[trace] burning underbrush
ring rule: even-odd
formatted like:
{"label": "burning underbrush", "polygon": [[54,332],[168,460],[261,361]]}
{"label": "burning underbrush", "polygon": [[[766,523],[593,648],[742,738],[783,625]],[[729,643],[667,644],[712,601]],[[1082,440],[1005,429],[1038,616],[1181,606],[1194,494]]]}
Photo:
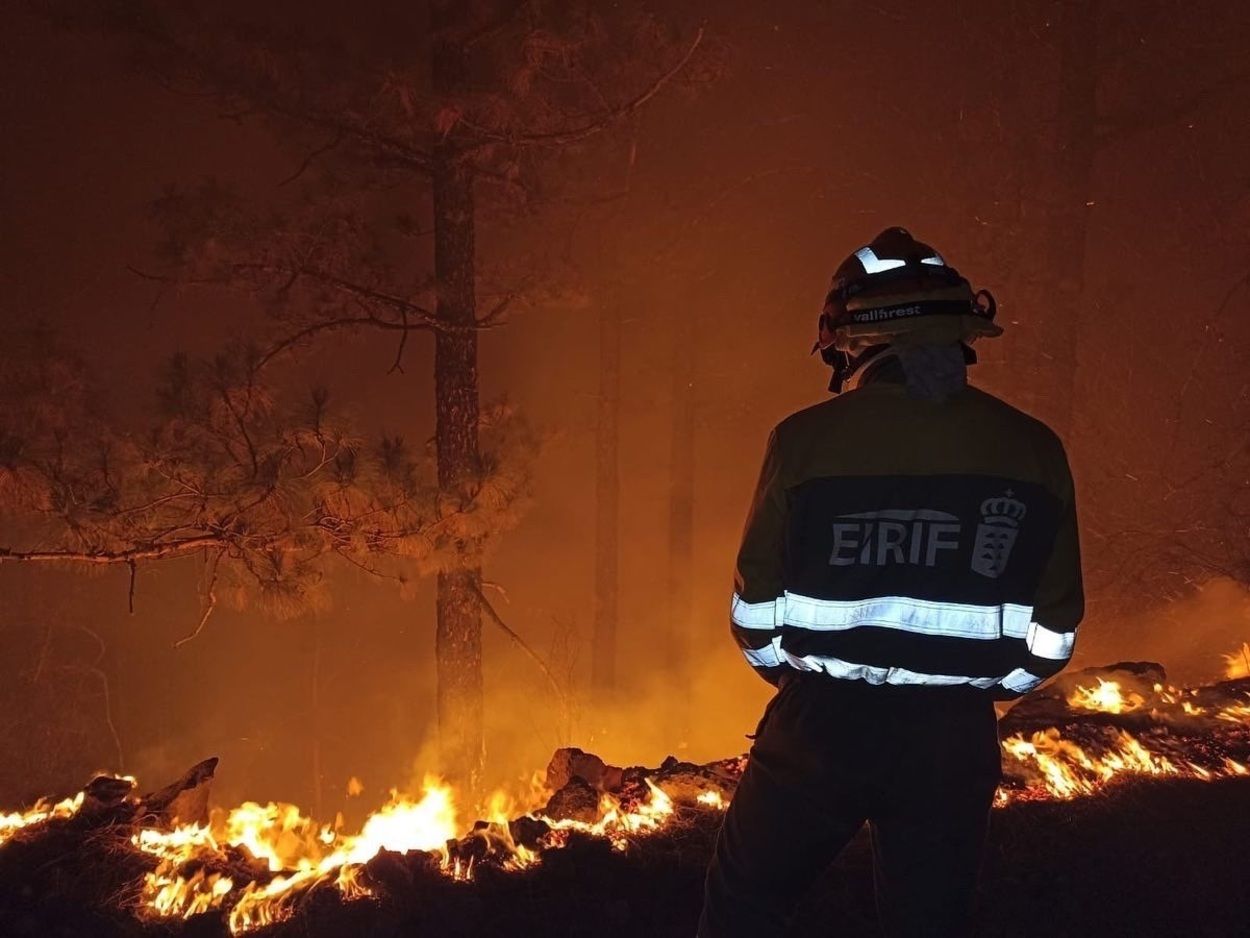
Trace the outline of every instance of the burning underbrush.
{"label": "burning underbrush", "polygon": [[1190,689],[1169,685],[1161,666],[1149,663],[1126,663],[1066,675],[1019,703],[1000,721],[1005,781],[998,798],[1000,804],[1018,799],[1065,799],[1094,794],[1104,785],[1127,776],[1170,776],[1210,780],[1221,776],[1250,776],[1250,678],[1239,678]]}
{"label": "burning underbrush", "polygon": [[[77,934],[247,933],[286,922],[315,907],[322,916],[410,906],[415,896],[453,905],[491,884],[524,882],[538,872],[577,865],[588,852],[602,862],[629,863],[689,844],[697,856],[685,866],[694,871],[704,864],[711,838],[745,766],[745,756],[700,766],[669,759],[658,768],[616,767],[574,748],[557,751],[530,804],[494,796],[475,822],[461,815],[454,790],[433,776],[416,793],[392,795],[355,830],[313,819],[292,805],[247,803],[231,809],[209,806],[209,788],[217,760],[205,760],[168,787],[142,795],[132,777],[100,776],[71,798],[0,816],[0,895],[20,896],[0,901],[0,916],[13,904],[36,916],[42,893],[79,908],[94,925],[77,927]],[[1009,711],[1002,721],[1004,777],[999,806],[1084,799],[1127,777],[1164,776],[1206,781],[1250,773],[1250,677],[1193,688],[1172,687],[1157,664],[1126,664],[1068,675]]]}

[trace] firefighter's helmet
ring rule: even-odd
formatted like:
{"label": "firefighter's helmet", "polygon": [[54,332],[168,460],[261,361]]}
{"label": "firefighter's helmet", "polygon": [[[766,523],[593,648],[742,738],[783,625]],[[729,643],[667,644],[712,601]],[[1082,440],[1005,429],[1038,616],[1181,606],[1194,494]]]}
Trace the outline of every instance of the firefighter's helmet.
{"label": "firefighter's helmet", "polygon": [[915,239],[906,229],[892,226],[849,256],[837,269],[819,319],[819,335],[813,351],[820,351],[824,361],[835,369],[830,389],[839,392],[846,381],[882,349],[894,343],[963,343],[969,361],[976,361],[969,345],[977,338],[1000,335],[1002,330],[993,322],[997,306],[988,290],[977,291],[932,247]]}

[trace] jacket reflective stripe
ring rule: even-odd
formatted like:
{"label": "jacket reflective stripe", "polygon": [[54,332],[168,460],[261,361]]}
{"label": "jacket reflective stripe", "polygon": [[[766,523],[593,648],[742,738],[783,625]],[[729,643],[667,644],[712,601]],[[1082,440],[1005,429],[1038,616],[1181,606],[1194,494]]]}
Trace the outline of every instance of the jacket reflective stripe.
{"label": "jacket reflective stripe", "polygon": [[783,664],[784,660],[780,648],[780,636],[776,636],[768,645],[758,649],[742,648],[742,653],[750,664],[754,667],[775,667]]}
{"label": "jacket reflective stripe", "polygon": [[817,599],[786,593],[782,624],[814,630],[836,630],[867,626],[889,628],[932,636],[994,640],[1002,637],[1025,638],[1031,622],[1032,607],[1015,604],[989,606],[922,600],[907,597],[893,596],[853,601]]}
{"label": "jacket reflective stripe", "polygon": [[1076,639],[1076,632],[1057,632],[1035,622],[1030,624],[1026,638],[1026,644],[1030,652],[1038,657],[1065,662],[1071,657]]}
{"label": "jacket reflective stripe", "polygon": [[820,671],[841,679],[863,680],[871,684],[946,686],[967,685],[987,689],[1005,681],[1017,672],[1001,677],[978,677],[923,673],[897,667],[886,668],[853,663],[839,658],[813,655],[797,656],[787,652],[783,648],[782,653],[791,666],[802,671]]}
{"label": "jacket reflective stripe", "polygon": [[[1023,640],[1029,652],[1038,658],[1061,662],[1070,659],[1076,640],[1075,632],[1058,632],[1031,620],[1032,607],[1008,603],[992,606],[923,600],[896,596],[859,600],[822,600],[788,592],[774,600],[751,603],[734,594],[731,609],[732,623],[740,629],[767,632],[786,626],[814,631],[844,631],[861,627],[884,628],[933,637],[990,641],[1002,638]],[[787,664],[799,670],[822,671],[839,678],[864,680],[872,684],[969,685],[985,689],[1000,685],[1014,693],[1026,693],[1044,679],[1020,667],[998,678],[916,672],[905,668],[863,665],[833,657],[818,655],[797,656],[781,648],[782,635],[776,634],[763,648],[741,648],[751,666],[769,668]]]}
{"label": "jacket reflective stripe", "polygon": [[763,602],[752,603],[746,602],[735,592],[731,605],[731,620],[736,626],[746,629],[761,629],[770,630],[781,625],[785,612],[785,597]]}
{"label": "jacket reflective stripe", "polygon": [[1003,687],[1010,691],[1022,694],[1031,690],[1040,684],[1043,678],[1033,674],[1022,668],[1017,668],[1002,678],[1001,682]]}

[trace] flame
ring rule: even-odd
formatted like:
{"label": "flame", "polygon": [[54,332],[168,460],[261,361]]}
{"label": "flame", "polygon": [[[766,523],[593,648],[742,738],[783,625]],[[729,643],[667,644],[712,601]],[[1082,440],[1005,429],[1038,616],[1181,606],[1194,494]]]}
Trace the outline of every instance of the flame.
{"label": "flame", "polygon": [[709,790],[697,796],[697,802],[718,810],[724,810],[727,806],[722,794],[718,791],[714,790]]}
{"label": "flame", "polygon": [[367,818],[360,836],[349,839],[345,853],[349,862],[363,863],[384,849],[399,852],[441,849],[458,834],[452,789],[436,777],[428,776],[424,784],[424,795],[418,802],[413,802],[392,791],[392,801]]}
{"label": "flame", "polygon": [[54,818],[68,818],[73,816],[81,809],[85,795],[80,791],[76,796],[54,803],[41,799],[25,812],[0,813],[0,845],[24,828]]}
{"label": "flame", "polygon": [[[1014,735],[1003,741],[1003,751],[1041,781],[1022,789],[1000,790],[996,803],[1005,804],[1013,800],[1043,797],[1064,800],[1091,794],[1113,780],[1130,776],[1180,776],[1208,781],[1217,778],[1250,774],[1246,766],[1226,755],[1216,764],[1203,764],[1152,750],[1151,743],[1123,729],[1105,731],[1084,746],[1063,736],[1059,728],[1053,727],[1035,733]],[[1077,686],[1066,699],[1070,708],[1117,714],[1149,709],[1149,718],[1164,727],[1191,723],[1205,735],[1211,725],[1203,721],[1217,720],[1242,725],[1250,723],[1250,700],[1211,707],[1194,702],[1200,691],[1154,683],[1150,700],[1141,693],[1123,690],[1119,682],[1099,678],[1095,687]],[[1187,745],[1181,737],[1181,742],[1162,740],[1169,749]],[[1189,749],[1200,753],[1202,749],[1189,745]]]}
{"label": "flame", "polygon": [[[185,824],[170,830],[143,827],[131,837],[132,845],[155,859],[155,868],[144,877],[139,902],[140,913],[151,918],[187,918],[216,910],[235,935],[288,920],[309,890],[322,886],[336,889],[345,901],[372,896],[365,865],[382,851],[430,853],[442,873],[455,881],[471,881],[481,861],[506,870],[523,870],[541,862],[544,851],[563,847],[575,833],[607,839],[615,850],[626,851],[637,839],[665,829],[678,814],[673,798],[651,779],[644,779],[646,788],[621,795],[601,794],[595,821],[556,819],[539,812],[525,813],[510,796],[498,791],[489,798],[472,829],[463,837],[454,789],[435,775],[426,777],[417,795],[391,791],[389,799],[366,818],[357,833],[343,832],[341,816],[332,824],[321,824],[292,804],[247,802],[229,810],[215,809],[206,824]],[[1076,686],[1066,699],[1071,710],[1116,714],[1133,713],[1134,732],[1089,719],[1010,736],[1003,744],[1004,759],[1015,761],[1016,770],[995,797],[997,807],[1019,800],[1068,799],[1097,794],[1103,787],[1127,777],[1164,776],[1205,780],[1250,774],[1240,742],[1250,724],[1250,698],[1213,703],[1198,691],[1159,684],[1137,692],[1114,680],[1098,679],[1095,686]],[[33,823],[75,816],[85,801],[83,794],[54,804],[42,801],[24,813],[0,814],[0,844]],[[729,800],[717,785],[696,795],[695,808],[723,812]],[[512,819],[524,816],[537,823],[538,841],[516,842]],[[1234,748],[1226,753],[1212,731],[1234,723]],[[534,781],[527,797],[531,804],[544,803],[547,793]],[[358,796],[364,787],[353,777],[347,787],[348,797]],[[747,766],[744,758],[721,766],[740,773]],[[1225,656],[1231,673],[1235,656]]]}
{"label": "flame", "polygon": [[344,836],[328,825],[319,825],[293,805],[246,803],[221,816],[219,812],[207,826],[185,825],[170,831],[143,829],[131,839],[138,848],[161,859],[156,870],[146,877],[141,901],[148,912],[157,917],[187,917],[224,906],[235,888],[231,878],[206,872],[203,865],[188,875],[178,873],[182,867],[212,860],[224,866],[231,860],[225,848],[237,848],[276,875],[266,881],[250,880],[230,905],[229,925],[234,934],[282,921],[290,915],[293,896],[315,883],[332,880],[347,899],[369,894],[359,876],[359,867],[382,851],[440,851],[447,865],[446,843],[458,834],[452,789],[436,777],[426,776],[421,797],[415,800],[392,791],[390,801],[368,817],[359,834]]}
{"label": "flame", "polygon": [[1243,642],[1239,649],[1223,656],[1225,664],[1225,678],[1231,680],[1250,677],[1250,642]]}
{"label": "flame", "polygon": [[1098,686],[1093,688],[1078,685],[1067,699],[1068,705],[1074,708],[1119,714],[1140,708],[1145,702],[1143,696],[1135,692],[1124,693],[1119,682],[1098,678]]}
{"label": "flame", "polygon": [[660,788],[649,779],[645,779],[649,792],[648,799],[627,810],[615,796],[606,793],[601,797],[599,805],[600,818],[595,822],[591,823],[567,819],[554,820],[541,815],[533,815],[545,821],[557,832],[578,831],[592,835],[606,837],[615,849],[622,851],[627,849],[632,835],[654,832],[663,826],[675,810],[672,799]]}
{"label": "flame", "polygon": [[1062,800],[1090,794],[1117,776],[1129,774],[1146,775],[1187,775],[1197,777],[1210,777],[1210,773],[1190,763],[1178,766],[1164,756],[1154,754],[1137,738],[1123,729],[1117,732],[1115,744],[1105,752],[1097,756],[1091,755],[1082,747],[1062,737],[1057,729],[1053,728],[1031,734],[1028,740],[1017,734],[1004,741],[1003,750],[1021,762],[1033,765],[1044,777],[1046,791],[1051,797]]}
{"label": "flame", "polygon": [[[364,865],[381,851],[429,851],[440,857],[440,870],[454,881],[472,881],[478,856],[486,855],[505,870],[522,870],[541,862],[541,851],[563,847],[574,832],[606,838],[615,850],[627,851],[634,840],[663,829],[677,812],[672,797],[648,778],[645,797],[627,802],[614,794],[601,794],[596,821],[554,819],[535,811],[527,817],[544,822],[548,830],[535,849],[515,842],[509,820],[518,816],[516,801],[499,791],[488,799],[483,816],[460,844],[477,838],[485,841],[467,857],[457,850],[458,818],[453,788],[433,776],[426,778],[421,796],[413,799],[392,790],[390,800],[367,818],[358,834],[348,835],[329,825],[319,825],[292,805],[246,803],[227,813],[218,812],[208,826],[185,826],[170,832],[143,830],[135,838],[135,844],[163,861],[144,883],[143,906],[151,917],[187,917],[216,909],[224,909],[230,931],[237,935],[291,918],[299,899],[315,884],[331,884],[347,901],[372,895],[363,875]],[[1010,736],[1002,750],[1039,780],[1022,788],[1000,788],[995,805],[1042,798],[1065,800],[1091,795],[1119,779],[1137,776],[1172,776],[1204,780],[1232,776],[1250,776],[1250,767],[1227,756],[1210,765],[1155,750],[1151,739],[1108,726],[1100,726],[1084,744],[1064,736],[1059,727]],[[1162,707],[1187,719],[1250,722],[1250,700],[1217,708],[1200,706],[1192,700],[1197,691],[1156,684],[1150,698],[1102,678],[1094,687],[1077,686],[1067,699],[1071,708],[1117,714],[1140,710],[1156,715]],[[227,852],[233,848],[270,875],[228,876]],[[724,811],[728,801],[719,789],[699,792],[695,803],[707,810]],[[220,870],[205,858],[217,858]]]}

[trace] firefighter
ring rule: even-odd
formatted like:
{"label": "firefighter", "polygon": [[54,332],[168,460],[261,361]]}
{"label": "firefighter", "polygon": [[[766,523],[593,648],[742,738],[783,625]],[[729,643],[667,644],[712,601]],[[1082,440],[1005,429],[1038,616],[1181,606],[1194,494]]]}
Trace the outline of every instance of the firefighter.
{"label": "firefighter", "polygon": [[957,936],[969,933],[976,878],[1001,763],[994,701],[1019,698],[1059,671],[1071,657],[1083,601],[1073,484],[1063,445],[1047,426],[966,382],[976,339],[999,335],[993,297],[972,287],[939,253],[901,228],[890,228],[838,266],[819,321],[818,351],[833,370],[832,399],[793,414],[772,431],[737,560],[730,629],[751,666],[778,689],[759,723],[744,776],[724,820],[707,876],[699,938],[782,935],[800,898],[866,821],[870,825],[879,918],[889,936]]}

